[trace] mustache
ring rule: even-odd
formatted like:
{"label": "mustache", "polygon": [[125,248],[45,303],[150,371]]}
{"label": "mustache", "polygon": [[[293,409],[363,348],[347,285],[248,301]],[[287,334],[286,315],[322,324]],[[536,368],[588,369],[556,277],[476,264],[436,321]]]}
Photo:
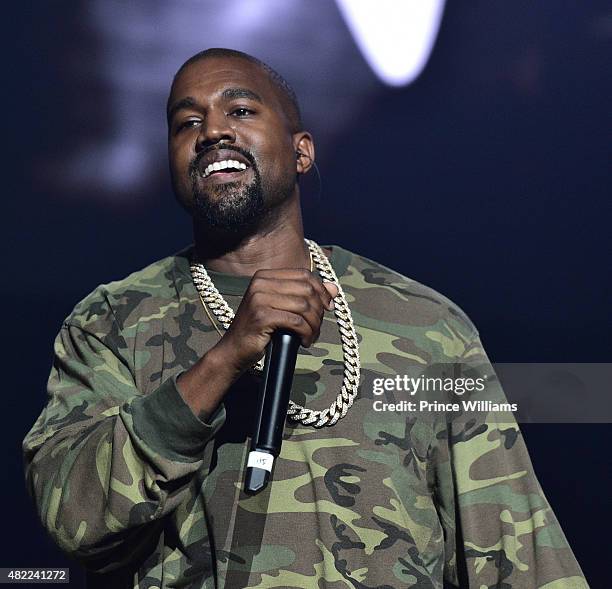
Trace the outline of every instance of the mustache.
{"label": "mustache", "polygon": [[233,151],[240,154],[247,159],[250,165],[257,171],[257,166],[255,162],[255,158],[252,153],[245,149],[238,146],[225,144],[218,144],[200,152],[194,157],[189,166],[189,174],[193,177],[198,175],[200,163],[202,159],[212,152],[222,150]]}

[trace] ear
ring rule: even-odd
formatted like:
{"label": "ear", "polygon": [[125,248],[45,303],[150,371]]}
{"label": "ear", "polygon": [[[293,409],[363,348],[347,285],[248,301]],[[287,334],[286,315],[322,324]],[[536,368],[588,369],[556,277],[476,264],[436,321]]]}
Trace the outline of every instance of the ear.
{"label": "ear", "polygon": [[294,134],[293,137],[294,150],[296,153],[296,172],[299,174],[304,174],[308,172],[312,166],[315,160],[315,151],[313,139],[310,133],[305,131],[301,131]]}

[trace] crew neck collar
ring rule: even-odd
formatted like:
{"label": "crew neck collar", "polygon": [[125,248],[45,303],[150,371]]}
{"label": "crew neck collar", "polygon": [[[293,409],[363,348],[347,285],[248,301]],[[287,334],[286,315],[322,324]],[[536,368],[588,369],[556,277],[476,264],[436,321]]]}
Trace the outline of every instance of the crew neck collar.
{"label": "crew neck collar", "polygon": [[[206,269],[214,284],[220,293],[230,295],[243,295],[251,280],[252,276],[237,275]],[[350,252],[337,245],[321,245],[322,248],[326,248],[331,250],[331,254],[329,260],[336,274],[340,278],[346,271],[350,262]],[[176,254],[177,262],[180,271],[191,279],[191,274],[189,266],[192,253],[195,245],[191,244]],[[315,273],[320,277],[318,270],[315,266]]]}

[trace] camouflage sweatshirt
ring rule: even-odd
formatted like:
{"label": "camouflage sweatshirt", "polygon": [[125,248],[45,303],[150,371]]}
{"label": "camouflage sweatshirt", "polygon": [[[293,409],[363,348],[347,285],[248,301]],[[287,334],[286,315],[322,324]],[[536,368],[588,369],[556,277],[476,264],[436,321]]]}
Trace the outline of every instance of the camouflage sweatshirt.
{"label": "camouflage sweatshirt", "polygon": [[[436,363],[465,363],[491,369],[475,328],[458,308],[436,292],[377,263],[333,245],[330,259],[346,294],[359,340],[363,379],[354,405],[336,425],[320,429],[287,422],[281,452],[266,492],[250,497],[241,492],[260,376],[248,371],[229,391],[207,423],[195,416],[177,389],[176,378],[220,339],[206,314],[189,274],[190,247],[116,282],[100,286],[76,306],[62,326],[55,342],[46,406],[23,442],[27,481],[43,525],[58,544],[87,568],[89,586],[111,588],[356,588],[360,589],[441,588],[444,580],[464,587],[518,589],[581,589],[588,586],[536,479],[518,425],[489,419],[479,424],[422,419],[408,411],[384,412],[374,410],[373,381]],[[326,312],[318,341],[309,349],[300,348],[291,397],[296,403],[324,410],[338,393],[342,380],[342,349],[333,312]],[[230,305],[237,310],[250,278],[214,272],[209,274]],[[388,393],[384,399],[402,400],[402,392]]]}

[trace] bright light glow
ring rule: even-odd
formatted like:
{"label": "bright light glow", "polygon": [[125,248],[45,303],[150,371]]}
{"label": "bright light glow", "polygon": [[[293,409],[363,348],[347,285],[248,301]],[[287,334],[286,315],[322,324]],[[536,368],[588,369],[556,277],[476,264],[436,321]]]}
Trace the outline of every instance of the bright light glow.
{"label": "bright light glow", "polygon": [[339,8],[362,54],[376,75],[385,83],[392,86],[404,86],[414,81],[423,70],[430,56],[439,28],[445,0],[336,0]]}

